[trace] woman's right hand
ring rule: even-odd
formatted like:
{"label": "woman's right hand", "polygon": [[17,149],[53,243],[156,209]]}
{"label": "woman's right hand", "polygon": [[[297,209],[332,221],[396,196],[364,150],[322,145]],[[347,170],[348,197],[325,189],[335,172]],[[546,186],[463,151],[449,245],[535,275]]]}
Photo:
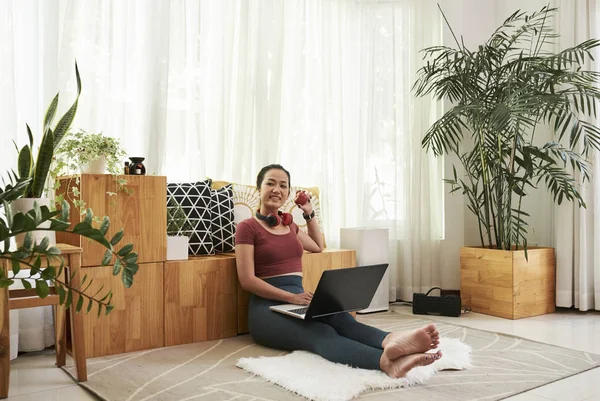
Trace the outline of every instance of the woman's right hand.
{"label": "woman's right hand", "polygon": [[308,305],[312,299],[313,295],[313,293],[309,292],[302,292],[304,293],[296,294],[292,294],[292,296],[289,301],[289,303],[299,305]]}

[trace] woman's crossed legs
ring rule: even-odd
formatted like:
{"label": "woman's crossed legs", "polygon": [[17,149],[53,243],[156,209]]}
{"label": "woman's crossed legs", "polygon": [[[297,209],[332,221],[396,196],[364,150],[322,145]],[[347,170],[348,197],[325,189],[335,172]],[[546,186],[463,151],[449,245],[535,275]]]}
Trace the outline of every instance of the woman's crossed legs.
{"label": "woman's crossed legs", "polygon": [[388,333],[371,326],[360,323],[347,313],[338,314],[313,320],[301,320],[271,311],[268,307],[277,303],[253,295],[250,300],[249,317],[250,332],[255,342],[264,346],[291,351],[296,350],[306,350],[317,354],[333,362],[341,363],[360,368],[382,370],[391,377],[403,377],[411,368],[430,364],[441,357],[441,352],[433,353],[424,353],[435,348],[439,343],[439,334],[434,325],[429,325],[409,333],[394,332]]}

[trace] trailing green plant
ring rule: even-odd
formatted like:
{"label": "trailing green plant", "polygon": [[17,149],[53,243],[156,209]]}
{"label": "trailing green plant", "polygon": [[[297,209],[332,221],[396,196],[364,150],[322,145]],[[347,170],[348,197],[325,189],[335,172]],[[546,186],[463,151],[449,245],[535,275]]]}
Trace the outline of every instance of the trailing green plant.
{"label": "trailing green plant", "polygon": [[[547,50],[558,36],[549,22],[558,9],[544,6],[539,12],[529,13],[517,11],[504,21],[486,42],[471,50],[458,40],[447,21],[456,43],[456,47],[436,46],[423,49],[425,64],[419,71],[413,88],[417,97],[431,94],[436,98],[450,101],[454,106],[429,128],[422,142],[423,147],[437,156],[452,153],[457,155],[464,169],[465,178],[459,177],[454,166],[453,176],[445,181],[451,185],[451,192],[460,191],[467,196],[469,210],[477,216],[481,246],[508,250],[527,246],[528,213],[523,208],[522,199],[542,182],[551,193],[555,202],[561,204],[563,200],[574,201],[581,207],[586,207],[572,171],[580,174],[584,182],[590,178],[589,155],[600,148],[600,129],[585,118],[597,118],[597,103],[600,98],[598,86],[600,73],[586,69],[585,63],[593,58],[592,52],[600,45],[600,40],[591,39],[556,53]],[[545,127],[552,131],[554,139],[540,146],[534,143],[536,131]],[[470,134],[472,145],[464,141],[466,135]]]}
{"label": "trailing green plant", "polygon": [[169,197],[167,204],[167,236],[185,236],[189,238],[191,234],[192,230],[192,226],[180,205],[177,203],[173,197]]}
{"label": "trailing green plant", "polygon": [[[108,172],[113,175],[115,186],[114,191],[107,192],[111,200],[111,205],[115,207],[117,193],[121,191],[128,194],[132,194],[133,190],[127,187],[127,180],[121,176],[122,172],[121,162],[126,154],[118,139],[106,136],[101,133],[89,133],[81,129],[75,133],[69,132],[54,153],[54,159],[51,166],[50,175],[54,183],[53,188],[55,192],[60,188],[59,176],[68,176],[79,185],[79,174],[85,164],[105,157]],[[66,195],[79,211],[81,215],[85,214],[86,204],[85,200],[81,199],[77,186],[67,185],[71,189],[71,193],[60,194],[55,197],[55,203],[60,205]]]}
{"label": "trailing green plant", "polygon": [[99,159],[104,156],[106,160],[107,171],[115,176],[123,173],[121,163],[126,153],[122,147],[118,139],[103,135],[102,132],[98,133],[89,133],[82,129],[74,133],[69,132],[59,146],[55,150],[55,166],[52,168],[59,173],[64,172],[68,173],[79,172],[85,164]]}
{"label": "trailing green plant", "polygon": [[[8,260],[11,270],[0,268],[0,288],[10,287],[16,280],[20,280],[25,289],[33,288],[31,281],[34,281],[36,294],[43,299],[50,294],[49,282],[54,287],[60,302],[68,307],[73,303],[73,293],[79,294],[75,308],[78,313],[87,301],[86,314],[91,311],[95,303],[98,307],[98,316],[104,311],[108,314],[114,307],[112,303],[112,290],[102,293],[103,287],[91,294],[87,292],[93,282],[85,275],[77,287],[70,284],[72,277],[64,279],[62,275],[65,264],[59,248],[49,245],[48,236],[39,243],[32,240],[32,231],[50,231],[76,234],[101,244],[106,250],[101,264],[105,266],[111,264],[114,258],[113,275],[121,275],[123,284],[127,288],[133,284],[133,278],[139,267],[137,263],[138,255],[133,250],[133,244],[127,244],[116,249],[123,236],[123,230],[119,231],[109,240],[105,237],[111,222],[105,216],[99,228],[92,227],[93,213],[91,209],[87,210],[85,218],[69,230],[69,203],[64,200],[61,211],[51,211],[45,206],[39,206],[35,201],[33,209],[25,213],[12,214],[11,202],[21,196],[23,188],[30,184],[30,178],[23,179],[13,174],[8,185],[4,181],[4,188],[0,188],[0,199],[4,216],[0,220],[0,267]],[[10,250],[11,238],[25,233],[23,244],[15,251]],[[22,268],[30,270],[29,277],[16,278]],[[49,228],[38,228],[44,222],[50,222]]]}
{"label": "trailing green plant", "polygon": [[48,176],[55,149],[58,147],[61,141],[71,125],[77,110],[79,97],[81,92],[81,82],[77,64],[75,62],[75,68],[77,84],[77,95],[75,101],[63,116],[59,119],[53,129],[52,126],[56,113],[59,101],[59,93],[57,93],[51,102],[45,114],[43,125],[43,132],[41,142],[37,156],[34,161],[33,152],[34,144],[32,131],[29,125],[26,125],[29,139],[29,143],[18,150],[18,176],[22,179],[30,178],[29,184],[23,189],[23,197],[28,198],[41,198],[45,189]]}

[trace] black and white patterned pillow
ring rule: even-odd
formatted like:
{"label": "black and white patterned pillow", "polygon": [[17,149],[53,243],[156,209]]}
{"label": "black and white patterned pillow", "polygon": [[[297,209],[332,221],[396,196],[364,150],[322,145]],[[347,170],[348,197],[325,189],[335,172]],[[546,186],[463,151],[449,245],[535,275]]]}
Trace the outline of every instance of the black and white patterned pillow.
{"label": "black and white patterned pillow", "polygon": [[211,206],[212,224],[212,237],[214,248],[216,252],[230,252],[234,251],[235,239],[234,208],[233,197],[233,192],[232,185],[230,184],[216,190],[212,190],[212,202]]}
{"label": "black and white patterned pillow", "polygon": [[188,220],[192,228],[189,238],[189,254],[194,255],[212,255],[215,253],[212,239],[211,228],[211,207],[212,197],[211,180],[207,180],[202,182],[192,183],[169,183],[167,186],[167,199],[172,198],[180,205]]}

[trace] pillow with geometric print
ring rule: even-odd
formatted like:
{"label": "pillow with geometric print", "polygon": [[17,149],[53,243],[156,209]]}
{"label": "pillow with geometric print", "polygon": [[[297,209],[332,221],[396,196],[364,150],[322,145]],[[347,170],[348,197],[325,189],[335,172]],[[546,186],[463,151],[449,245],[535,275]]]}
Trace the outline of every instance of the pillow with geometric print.
{"label": "pillow with geometric print", "polygon": [[211,212],[212,192],[210,179],[202,182],[190,183],[167,183],[167,200],[174,200],[175,203],[180,206],[191,227],[188,250],[190,255],[213,255],[215,254],[211,231]]}
{"label": "pillow with geometric print", "polygon": [[234,206],[232,185],[230,184],[218,189],[212,189],[211,218],[211,231],[214,248],[216,253],[231,252],[234,250],[235,242],[235,232],[236,226],[234,223]]}

